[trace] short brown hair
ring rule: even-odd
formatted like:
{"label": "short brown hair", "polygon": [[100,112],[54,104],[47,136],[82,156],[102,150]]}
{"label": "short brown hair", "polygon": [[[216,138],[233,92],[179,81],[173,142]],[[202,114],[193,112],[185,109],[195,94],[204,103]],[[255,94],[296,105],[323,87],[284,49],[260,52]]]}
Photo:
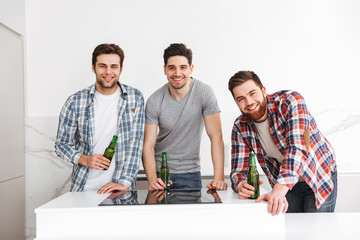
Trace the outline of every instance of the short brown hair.
{"label": "short brown hair", "polygon": [[92,56],[92,65],[95,66],[97,57],[98,56],[102,54],[117,54],[120,58],[120,68],[122,68],[124,59],[124,53],[123,51],[118,45],[114,44],[99,44],[94,50]]}
{"label": "short brown hair", "polygon": [[187,48],[184,44],[180,43],[172,43],[169,47],[164,50],[163,59],[164,57],[164,64],[167,65],[167,62],[170,57],[177,56],[183,56],[187,58],[189,65],[193,64],[192,63],[192,53],[191,49]]}
{"label": "short brown hair", "polygon": [[250,80],[253,80],[257,86],[261,89],[263,88],[263,85],[260,79],[254,72],[250,71],[240,71],[236,73],[230,78],[228,85],[228,88],[231,93],[233,96],[234,98],[233,89],[236,87]]}

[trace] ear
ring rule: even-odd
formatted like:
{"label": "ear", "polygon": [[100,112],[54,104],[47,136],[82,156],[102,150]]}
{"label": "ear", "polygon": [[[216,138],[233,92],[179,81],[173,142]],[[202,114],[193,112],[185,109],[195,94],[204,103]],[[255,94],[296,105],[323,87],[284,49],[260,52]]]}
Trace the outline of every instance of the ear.
{"label": "ear", "polygon": [[263,85],[262,91],[265,96],[266,96],[266,89]]}
{"label": "ear", "polygon": [[191,63],[190,70],[190,74],[192,74],[194,67],[193,63],[192,65]]}
{"label": "ear", "polygon": [[164,65],[164,73],[166,76],[166,65]]}
{"label": "ear", "polygon": [[92,65],[92,69],[93,73],[96,73],[94,65]]}
{"label": "ear", "polygon": [[123,67],[121,67],[119,75],[121,75],[123,70]]}

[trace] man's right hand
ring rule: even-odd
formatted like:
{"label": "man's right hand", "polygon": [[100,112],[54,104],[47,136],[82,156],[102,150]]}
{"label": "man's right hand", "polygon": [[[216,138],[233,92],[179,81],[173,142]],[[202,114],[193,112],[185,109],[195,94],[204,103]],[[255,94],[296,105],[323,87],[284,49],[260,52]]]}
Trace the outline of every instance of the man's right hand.
{"label": "man's right hand", "polygon": [[91,156],[83,155],[79,158],[79,164],[82,165],[95,169],[100,170],[108,169],[108,168],[110,165],[110,161],[102,155],[100,154],[95,154]]}
{"label": "man's right hand", "polygon": [[149,190],[163,190],[165,186],[165,185],[161,178],[157,178],[157,179],[150,182],[149,185]]}
{"label": "man's right hand", "polygon": [[[157,178],[157,179],[150,182],[149,183],[149,190],[164,190],[165,184],[162,180],[161,178]],[[172,184],[172,182],[170,179],[170,184]]]}
{"label": "man's right hand", "polygon": [[[252,194],[253,196],[254,192],[255,188],[249,184],[248,185],[247,181],[242,181],[238,187],[238,198],[241,199],[248,199]],[[261,180],[259,180],[259,184],[261,184],[264,182]]]}

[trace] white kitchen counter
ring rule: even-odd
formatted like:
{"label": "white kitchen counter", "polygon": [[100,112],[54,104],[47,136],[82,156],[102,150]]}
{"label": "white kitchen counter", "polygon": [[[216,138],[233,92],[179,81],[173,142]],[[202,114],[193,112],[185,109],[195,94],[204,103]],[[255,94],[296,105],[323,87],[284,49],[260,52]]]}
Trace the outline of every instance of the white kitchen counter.
{"label": "white kitchen counter", "polygon": [[276,240],[287,239],[291,240],[312,239],[360,239],[360,213],[325,213],[281,214],[277,216],[272,216],[267,213],[267,202],[256,203],[252,200],[239,200],[236,193],[230,189],[217,192],[223,203],[203,204],[175,204],[98,206],[109,194],[100,195],[95,192],[69,192],[36,209],[35,208],[37,228],[36,232],[37,240],[74,239],[101,240],[134,239],[158,239],[162,237],[172,239],[222,239],[226,238],[245,239],[272,239]]}
{"label": "white kitchen counter", "polygon": [[217,191],[223,203],[191,204],[169,204],[139,205],[98,206],[109,194],[100,195],[95,192],[69,192],[35,209],[36,217],[36,240],[50,239],[118,239],[122,237],[126,239],[138,239],[142,238],[151,239],[158,239],[160,235],[167,235],[174,239],[194,238],[201,239],[215,239],[237,235],[242,231],[241,236],[246,237],[271,235],[279,239],[285,239],[285,218],[284,214],[275,217],[266,213],[267,206],[266,202],[256,203],[252,200],[239,200],[236,193],[229,189],[225,191]]}

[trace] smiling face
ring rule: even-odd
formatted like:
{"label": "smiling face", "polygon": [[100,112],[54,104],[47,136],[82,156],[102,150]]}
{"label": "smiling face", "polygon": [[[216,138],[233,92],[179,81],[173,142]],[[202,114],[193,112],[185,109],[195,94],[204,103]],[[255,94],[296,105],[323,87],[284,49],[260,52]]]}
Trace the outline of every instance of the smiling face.
{"label": "smiling face", "polygon": [[178,90],[181,89],[190,81],[188,81],[193,70],[193,65],[190,66],[188,61],[186,57],[182,56],[173,56],[168,59],[167,64],[164,68],[164,72],[167,77],[168,80],[171,88]]}
{"label": "smiling face", "polygon": [[100,93],[106,95],[111,94],[115,92],[117,87],[117,83],[121,74],[122,70],[120,66],[120,59],[119,55],[115,54],[101,54],[97,56],[95,65],[96,66],[92,65],[92,69],[96,76],[96,90]]}
{"label": "smiling face", "polygon": [[266,92],[264,87],[261,89],[257,86],[253,80],[249,80],[234,88],[233,91],[234,98],[241,112],[249,119],[255,122],[262,122],[266,120],[267,116],[267,109]]}

